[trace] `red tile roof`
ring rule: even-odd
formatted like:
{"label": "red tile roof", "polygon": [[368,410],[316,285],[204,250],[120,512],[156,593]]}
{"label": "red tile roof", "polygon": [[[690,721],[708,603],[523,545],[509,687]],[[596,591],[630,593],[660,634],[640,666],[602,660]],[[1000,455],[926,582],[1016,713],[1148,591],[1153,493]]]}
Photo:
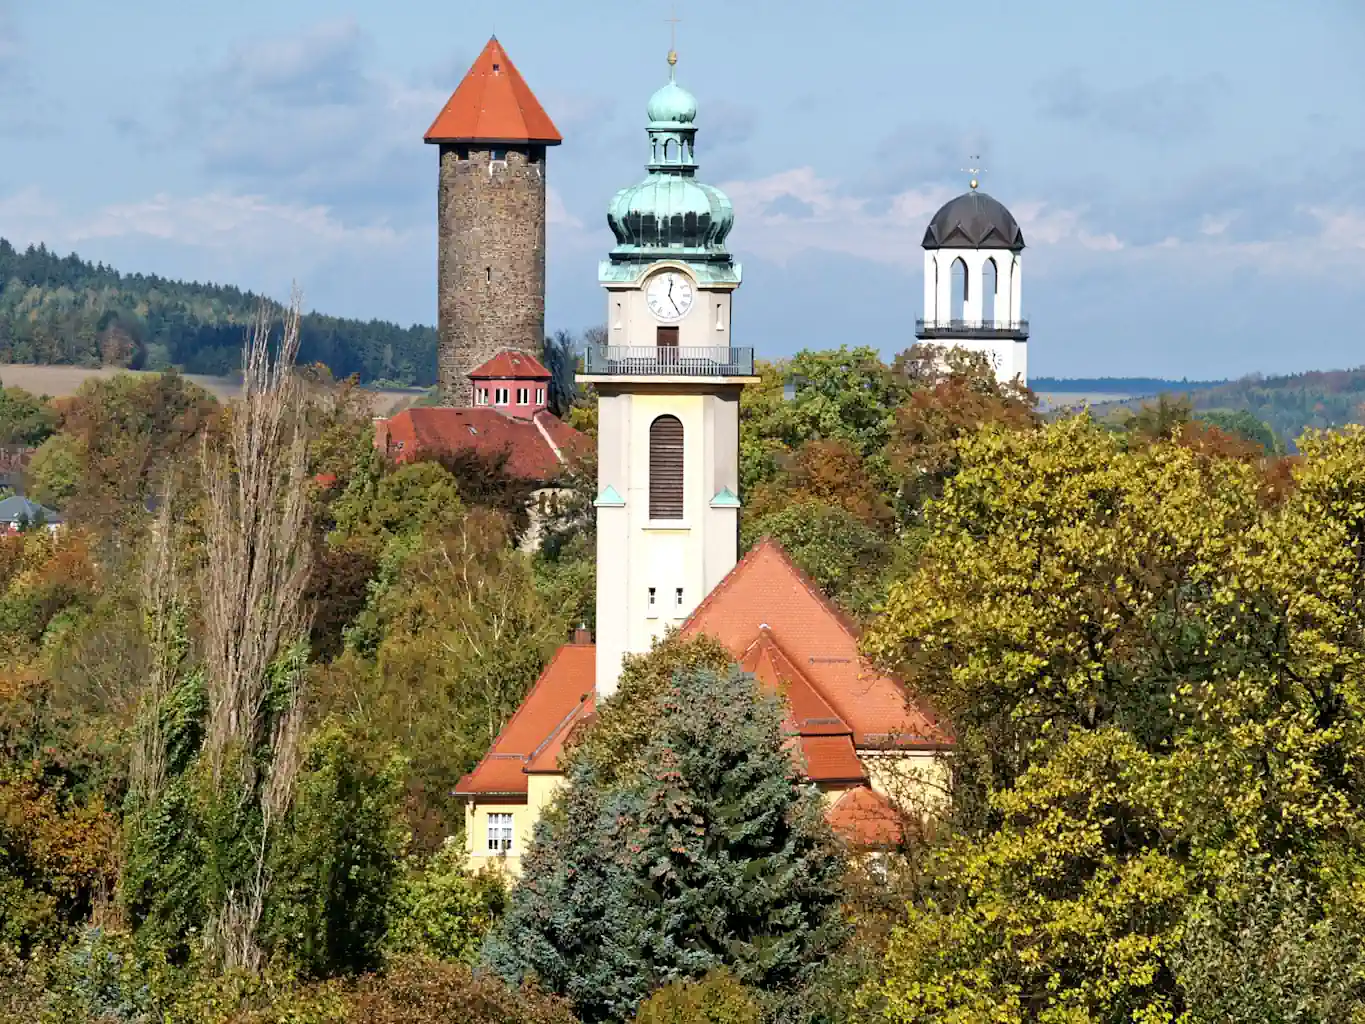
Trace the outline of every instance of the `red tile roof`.
{"label": "red tile roof", "polygon": [[425,142],[533,142],[551,145],[562,143],[562,137],[495,37],[488,43],[425,134]]}
{"label": "red tile roof", "polygon": [[[952,732],[924,709],[909,701],[902,686],[868,666],[858,655],[856,628],[832,606],[776,544],[765,539],[745,556],[682,626],[684,635],[704,632],[715,636],[731,650],[742,667],[762,683],[783,693],[788,703],[793,757],[798,753],[809,779],[831,785],[866,783],[867,774],[857,754],[857,748],[943,749],[952,745]],[[595,713],[590,695],[594,688],[595,647],[570,644],[559,651],[484,760],[457,788],[458,793],[526,793],[526,773],[555,772],[566,739]],[[842,797],[836,807],[851,799],[843,814],[863,813],[883,798],[866,789],[866,795]],[[523,775],[519,789],[513,774]]]}
{"label": "red tile roof", "polygon": [[896,846],[903,841],[903,828],[901,816],[886,797],[866,786],[857,786],[846,791],[836,800],[827,813],[827,818],[834,830],[853,846],[861,848]]}
{"label": "red tile roof", "polygon": [[855,746],[936,749],[952,746],[953,733],[928,707],[909,698],[903,687],[868,664],[858,652],[858,629],[814,585],[775,542],[765,539],[750,550],[694,611],[682,628],[683,635],[709,633],[734,652],[747,649],[755,636],[764,631],[843,722],[852,728]]}
{"label": "red tile roof", "polygon": [[528,791],[527,770],[555,770],[545,767],[551,750],[556,760],[566,737],[581,716],[591,711],[595,678],[595,648],[591,645],[565,645],[556,652],[521,705],[495,740],[488,754],[457,784],[455,792],[461,795],[501,796],[525,795]]}
{"label": "red tile roof", "polygon": [[471,449],[491,458],[508,451],[508,471],[518,478],[545,483],[558,476],[567,461],[587,450],[591,440],[546,411],[537,412],[532,419],[514,418],[490,407],[420,407],[401,411],[383,423],[382,430],[387,430],[388,451],[398,462],[410,461],[421,453],[451,453]]}
{"label": "red tile roof", "polygon": [[526,379],[547,380],[551,379],[551,373],[534,357],[526,353],[514,350],[503,350],[468,374],[471,379]]}

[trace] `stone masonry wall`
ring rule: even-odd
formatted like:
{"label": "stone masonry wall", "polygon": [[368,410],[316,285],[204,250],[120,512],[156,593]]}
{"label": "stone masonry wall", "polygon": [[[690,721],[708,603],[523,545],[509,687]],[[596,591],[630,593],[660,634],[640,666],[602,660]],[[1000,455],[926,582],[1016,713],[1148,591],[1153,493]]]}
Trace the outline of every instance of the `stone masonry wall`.
{"label": "stone masonry wall", "polygon": [[506,164],[492,161],[493,146],[445,144],[441,146],[438,209],[438,378],[444,404],[472,405],[472,387],[467,374],[502,349],[519,350],[540,358],[544,334],[545,258],[546,244],[546,148],[539,146],[505,147]]}

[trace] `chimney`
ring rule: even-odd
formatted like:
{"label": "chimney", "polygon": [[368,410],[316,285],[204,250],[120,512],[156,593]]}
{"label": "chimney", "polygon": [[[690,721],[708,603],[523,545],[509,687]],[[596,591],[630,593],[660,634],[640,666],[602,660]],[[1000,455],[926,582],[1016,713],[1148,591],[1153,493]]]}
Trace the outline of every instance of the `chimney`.
{"label": "chimney", "polygon": [[573,631],[572,638],[572,644],[577,645],[590,645],[594,642],[592,634],[583,623]]}

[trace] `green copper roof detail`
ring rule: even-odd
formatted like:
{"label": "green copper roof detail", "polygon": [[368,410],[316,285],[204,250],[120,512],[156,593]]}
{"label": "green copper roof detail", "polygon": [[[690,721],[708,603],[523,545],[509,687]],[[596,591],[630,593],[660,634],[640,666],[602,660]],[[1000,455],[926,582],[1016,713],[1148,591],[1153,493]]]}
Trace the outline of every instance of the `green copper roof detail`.
{"label": "green copper roof detail", "polygon": [[642,181],[618,192],[608,208],[608,223],[618,243],[611,253],[611,262],[651,262],[665,258],[723,263],[731,258],[724,244],[735,220],[731,202],[721,190],[696,180],[695,146],[697,103],[691,93],[677,84],[670,73],[670,81],[654,93],[647,106],[649,146],[648,176]]}
{"label": "green copper roof detail", "polygon": [[710,503],[710,507],[715,508],[739,508],[741,504],[739,498],[732,492],[729,487],[724,488],[711,499]]}
{"label": "green copper roof detail", "polygon": [[625,507],[625,501],[611,485],[607,485],[594,502],[594,507]]}
{"label": "green copper roof detail", "polygon": [[655,92],[648,102],[647,115],[653,127],[664,128],[666,124],[683,124],[690,125],[695,121],[697,114],[697,101],[693,95],[674,81],[671,81]]}

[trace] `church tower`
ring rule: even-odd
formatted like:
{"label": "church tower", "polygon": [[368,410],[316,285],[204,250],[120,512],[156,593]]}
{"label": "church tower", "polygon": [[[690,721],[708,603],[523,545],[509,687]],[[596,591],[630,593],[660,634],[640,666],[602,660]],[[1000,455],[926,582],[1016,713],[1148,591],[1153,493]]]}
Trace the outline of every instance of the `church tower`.
{"label": "church tower", "polygon": [[617,242],[598,272],[607,297],[607,339],[587,351],[580,383],[591,384],[598,394],[597,601],[596,691],[601,698],[615,691],[624,654],[645,652],[668,627],[679,625],[737,563],[739,522],[739,400],[743,385],[753,382],[753,350],[732,345],[730,304],[742,274],[724,244],[733,224],[732,204],[720,190],[696,180],[695,148],[697,100],[673,80],[677,54],[669,52],[670,79],[648,102],[648,173],[644,180],[617,193],[608,210],[608,222]]}
{"label": "church tower", "polygon": [[539,358],[544,338],[546,223],[546,148],[562,143],[561,136],[495,37],[491,39],[426,133],[424,142],[439,146],[438,227],[438,378],[443,403],[464,406],[473,404],[469,373],[503,350],[518,350]]}
{"label": "church tower", "polygon": [[931,220],[922,243],[925,252],[924,317],[917,324],[916,338],[938,345],[958,347],[986,354],[1001,382],[1015,379],[1027,385],[1027,345],[1030,327],[1021,310],[1021,256],[1025,241],[1016,220],[1003,204],[978,189],[979,181],[973,176],[968,191],[945,204]]}

